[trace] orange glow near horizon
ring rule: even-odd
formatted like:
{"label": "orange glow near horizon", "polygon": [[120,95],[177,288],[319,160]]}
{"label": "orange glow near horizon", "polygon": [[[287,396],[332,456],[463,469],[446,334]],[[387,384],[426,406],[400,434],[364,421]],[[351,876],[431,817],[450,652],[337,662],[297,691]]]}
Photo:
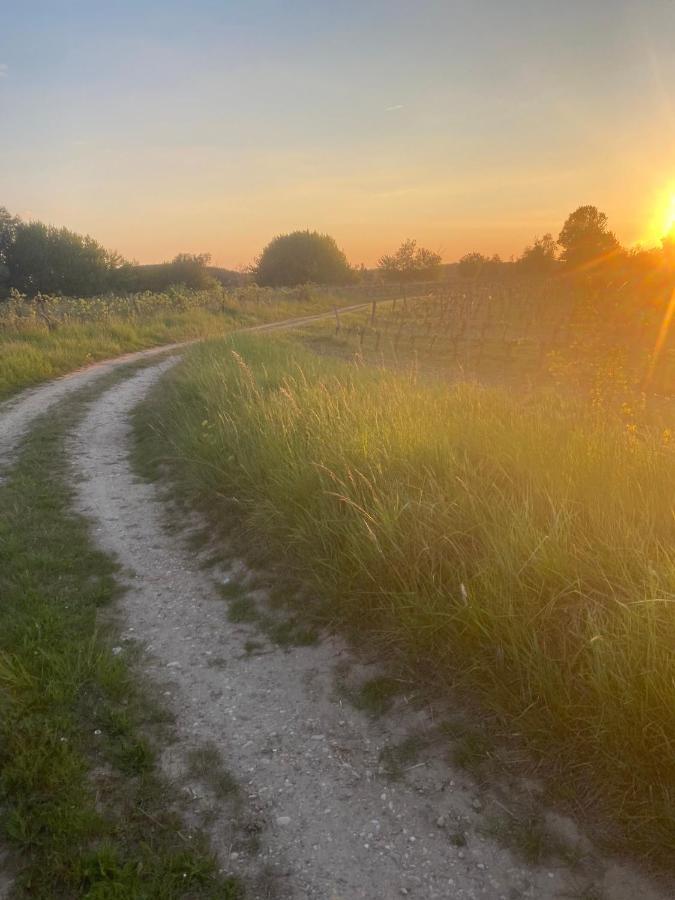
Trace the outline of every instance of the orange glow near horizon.
{"label": "orange glow near horizon", "polygon": [[597,205],[623,246],[655,247],[675,224],[675,57],[672,52],[675,4],[638,4],[633,0],[594,4],[405,2],[281,3],[277,0],[217,3],[212,0],[121,0],[114,4],[43,3],[4,3],[0,42],[0,205],[25,219],[36,219],[89,235],[133,261],[162,262],[181,252],[210,253],[215,264],[231,268],[249,265],[275,235],[307,227],[332,235],[354,265],[372,266],[410,237],[451,263],[470,251],[516,258],[538,235],[559,233],[567,216],[581,205]]}
{"label": "orange glow near horizon", "polygon": [[641,243],[648,247],[660,244],[661,240],[675,231],[675,182],[672,182],[662,193],[655,206],[654,212],[648,225],[647,231]]}

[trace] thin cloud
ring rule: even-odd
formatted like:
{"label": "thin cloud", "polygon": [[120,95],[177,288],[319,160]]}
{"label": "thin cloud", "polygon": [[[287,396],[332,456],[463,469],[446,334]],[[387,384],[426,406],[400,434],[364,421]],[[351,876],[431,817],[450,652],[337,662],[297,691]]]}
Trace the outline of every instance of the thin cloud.
{"label": "thin cloud", "polygon": [[397,104],[385,108],[385,111],[395,111],[400,110],[404,108],[404,104]]}
{"label": "thin cloud", "polygon": [[7,64],[1,63],[0,64],[0,78],[1,78],[5,77],[8,73],[9,68]]}

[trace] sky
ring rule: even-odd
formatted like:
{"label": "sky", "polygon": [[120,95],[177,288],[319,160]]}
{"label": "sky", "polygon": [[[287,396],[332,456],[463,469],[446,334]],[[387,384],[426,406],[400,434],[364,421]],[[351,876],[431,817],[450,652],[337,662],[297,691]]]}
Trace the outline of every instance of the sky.
{"label": "sky", "polygon": [[181,252],[210,252],[215,263],[234,268],[249,264],[273,236],[301,227],[331,233],[353,263],[370,265],[409,236],[451,261],[472,249],[509,258],[543,232],[558,233],[567,214],[583,203],[598,205],[623,243],[656,242],[675,206],[675,6],[674,0],[438,0],[245,0],[108,0],[0,0],[0,204],[17,214],[72,228],[139,262],[161,261]]}

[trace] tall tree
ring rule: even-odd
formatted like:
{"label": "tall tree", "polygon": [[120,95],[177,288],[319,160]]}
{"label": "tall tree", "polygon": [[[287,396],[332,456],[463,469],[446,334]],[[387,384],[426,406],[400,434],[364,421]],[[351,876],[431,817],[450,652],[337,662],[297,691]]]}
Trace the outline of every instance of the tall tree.
{"label": "tall tree", "polygon": [[600,263],[618,254],[620,246],[614,234],[609,230],[607,216],[591,204],[580,207],[568,216],[558,238],[558,243],[562,248],[561,259],[569,269],[577,269]]}

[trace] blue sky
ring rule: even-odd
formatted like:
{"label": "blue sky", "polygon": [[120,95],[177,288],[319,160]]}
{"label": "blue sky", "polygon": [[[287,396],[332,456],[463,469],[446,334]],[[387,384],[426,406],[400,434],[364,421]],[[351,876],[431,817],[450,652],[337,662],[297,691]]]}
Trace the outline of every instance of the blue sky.
{"label": "blue sky", "polygon": [[558,231],[566,214],[582,202],[599,204],[622,240],[656,239],[662,211],[675,187],[675,3],[619,0],[427,2],[214,2],[41,2],[0,0],[0,203],[14,211],[88,232],[130,257],[150,262],[183,250],[210,251],[222,265],[246,264],[274,234],[301,226],[332,232],[354,262],[369,263],[410,235],[452,259],[473,248],[509,256],[542,231]]}

